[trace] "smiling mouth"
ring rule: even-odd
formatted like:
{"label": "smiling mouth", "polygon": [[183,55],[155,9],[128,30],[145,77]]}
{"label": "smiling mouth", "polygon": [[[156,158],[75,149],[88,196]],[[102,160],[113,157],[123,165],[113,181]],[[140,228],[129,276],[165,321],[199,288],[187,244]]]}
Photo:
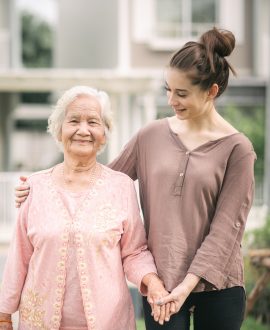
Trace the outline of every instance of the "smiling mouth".
{"label": "smiling mouth", "polygon": [[183,112],[187,110],[188,109],[174,109],[176,113],[177,112]]}

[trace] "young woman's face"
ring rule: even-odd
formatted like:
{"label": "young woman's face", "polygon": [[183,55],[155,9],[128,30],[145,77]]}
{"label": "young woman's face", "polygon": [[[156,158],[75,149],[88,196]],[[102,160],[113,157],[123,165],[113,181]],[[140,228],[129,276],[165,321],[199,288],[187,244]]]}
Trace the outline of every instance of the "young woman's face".
{"label": "young woman's face", "polygon": [[207,91],[202,91],[198,85],[192,85],[191,81],[188,77],[186,73],[175,68],[169,68],[166,73],[165,78],[165,88],[167,91],[168,103],[172,108],[179,119],[183,120],[190,119],[194,119],[198,117],[202,116],[207,113],[211,106]]}
{"label": "young woman's face", "polygon": [[94,96],[80,95],[67,107],[64,121],[62,127],[61,137],[60,139],[63,145],[64,152],[72,153],[73,155],[84,156],[96,156],[96,154],[100,148],[106,142],[104,124],[101,115],[101,107],[99,102]]}

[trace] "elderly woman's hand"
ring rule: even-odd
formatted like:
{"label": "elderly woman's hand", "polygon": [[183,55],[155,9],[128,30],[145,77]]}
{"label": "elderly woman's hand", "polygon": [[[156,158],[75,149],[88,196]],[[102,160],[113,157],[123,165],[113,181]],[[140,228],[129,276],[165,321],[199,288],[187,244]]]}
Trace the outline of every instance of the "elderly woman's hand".
{"label": "elderly woman's hand", "polygon": [[2,313],[0,311],[0,330],[13,330],[12,322],[11,317],[11,315],[10,314]]}
{"label": "elderly woman's hand", "polygon": [[196,275],[189,273],[188,273],[183,281],[175,288],[172,291],[169,295],[158,300],[157,303],[159,306],[163,306],[163,305],[167,306],[168,302],[173,304],[170,309],[170,313],[173,314],[178,312],[179,311],[189,295],[199,282],[201,278]]}
{"label": "elderly woman's hand", "polygon": [[180,309],[186,300],[190,293],[191,292],[185,285],[181,284],[180,284],[168,295],[165,297],[164,297],[157,301],[157,304],[162,307],[163,305],[167,306],[168,303],[174,303],[174,304],[173,308],[169,309],[171,314],[179,312]]}
{"label": "elderly woman's hand", "polygon": [[156,274],[152,273],[151,274],[147,274],[143,279],[143,283],[147,286],[147,300],[148,302],[151,306],[152,312],[152,316],[153,316],[155,321],[159,322],[159,324],[163,325],[165,321],[169,321],[171,313],[171,303],[169,303],[165,305],[160,306],[155,303],[158,301],[169,294],[164,287],[163,283]]}
{"label": "elderly woman's hand", "polygon": [[13,330],[13,328],[12,323],[0,322],[0,330]]}
{"label": "elderly woman's hand", "polygon": [[21,184],[17,186],[16,186],[15,190],[15,194],[16,198],[15,197],[16,207],[19,208],[21,204],[22,203],[26,200],[26,199],[29,194],[29,185],[26,183],[27,177],[23,176],[20,177],[21,183]]}

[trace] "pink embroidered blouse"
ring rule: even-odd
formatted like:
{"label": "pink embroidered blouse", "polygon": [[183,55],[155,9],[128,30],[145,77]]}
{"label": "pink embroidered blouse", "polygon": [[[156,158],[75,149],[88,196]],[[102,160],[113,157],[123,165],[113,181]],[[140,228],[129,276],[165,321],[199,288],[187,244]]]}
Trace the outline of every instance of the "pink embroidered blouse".
{"label": "pink embroidered blouse", "polygon": [[[79,199],[74,208],[74,203],[69,204],[55,185],[51,176],[51,169],[34,174],[28,179],[31,187],[29,197],[20,209],[15,231],[4,272],[0,295],[0,312],[13,314],[18,308],[20,313],[19,330],[31,330],[81,329],[112,330],[135,330],[134,311],[125,276],[140,289],[143,276],[156,270],[153,258],[147,248],[144,229],[140,216],[133,181],[125,175],[103,166],[101,176],[83,197]],[[80,322],[69,327],[69,310],[73,320]],[[73,297],[75,309],[69,307]],[[73,290],[69,283],[74,283]],[[80,288],[81,295],[77,294]]]}

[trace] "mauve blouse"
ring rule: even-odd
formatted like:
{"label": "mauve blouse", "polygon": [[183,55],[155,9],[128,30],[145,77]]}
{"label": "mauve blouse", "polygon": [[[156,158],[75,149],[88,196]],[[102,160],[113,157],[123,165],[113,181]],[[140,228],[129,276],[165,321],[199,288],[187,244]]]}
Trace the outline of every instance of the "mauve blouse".
{"label": "mauve blouse", "polygon": [[191,151],[187,149],[178,136],[171,129],[167,118],[155,121],[139,131],[125,147],[120,155],[109,166],[114,169],[126,173],[134,180],[138,179],[141,205],[143,213],[149,248],[154,257],[158,272],[169,292],[183,280],[188,272],[197,275],[202,278],[194,291],[199,291],[228,288],[235,286],[243,286],[243,265],[241,253],[241,240],[243,235],[248,213],[252,205],[254,186],[254,161],[256,157],[251,142],[241,133],[236,133],[203,144]]}

